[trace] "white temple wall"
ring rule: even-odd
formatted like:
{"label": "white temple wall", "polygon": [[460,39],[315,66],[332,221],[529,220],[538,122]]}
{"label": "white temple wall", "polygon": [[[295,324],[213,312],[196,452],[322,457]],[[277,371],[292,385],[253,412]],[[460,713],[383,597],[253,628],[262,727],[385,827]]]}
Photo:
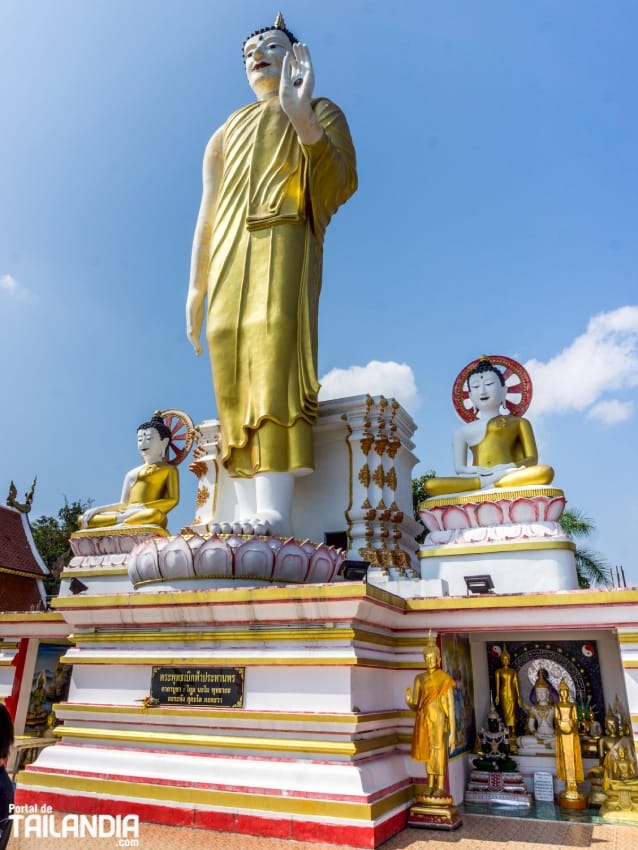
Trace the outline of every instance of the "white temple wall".
{"label": "white temple wall", "polygon": [[483,724],[482,718],[486,718],[490,705],[489,678],[485,636],[481,635],[470,635],[470,640],[474,693],[475,722],[479,730]]}
{"label": "white temple wall", "polygon": [[68,701],[72,703],[119,704],[127,705],[132,704],[148,695],[151,677],[151,667],[120,664],[114,665],[97,665],[77,664],[73,668],[69,691]]}
{"label": "white temple wall", "polygon": [[450,760],[449,765],[448,779],[450,792],[456,804],[462,802],[469,774],[467,755],[468,754],[464,753]]}
{"label": "white temple wall", "polygon": [[16,672],[15,659],[18,654],[19,644],[19,640],[2,639],[0,636],[0,698],[4,700],[11,695]]}
{"label": "white temple wall", "polygon": [[[616,695],[618,695],[622,703],[630,706],[638,704],[638,689],[635,695],[636,700],[626,699],[629,695],[627,692],[621,656],[619,650],[617,635],[611,632],[602,633],[590,632],[590,636],[597,641],[603,690],[607,705],[614,701]],[[603,718],[597,718],[602,722]]]}
{"label": "white temple wall", "polygon": [[[449,549],[445,555],[421,556],[421,579],[441,579],[448,583],[449,596],[467,596],[465,577],[488,574],[492,577],[495,594],[546,592],[569,590],[576,588],[574,555],[571,548],[550,548],[503,551],[498,550],[470,553],[467,548],[459,546],[458,555]],[[421,553],[429,551],[424,547]]]}
{"label": "white temple wall", "polygon": [[[274,665],[270,666],[246,666],[243,709],[270,711],[281,711],[283,706],[292,711],[335,712],[351,712],[355,703],[363,712],[394,708],[388,702],[387,671],[352,668],[348,666],[306,667]],[[74,666],[69,693],[69,702],[125,705],[134,704],[149,694],[153,665],[127,665],[123,662],[108,666],[83,664]]]}
{"label": "white temple wall", "polygon": [[298,478],[295,483],[295,492],[292,515],[293,526],[295,533],[319,542],[323,541],[325,532],[346,531],[348,524],[345,514],[350,500],[348,472],[350,465],[346,423],[338,416],[334,415],[322,420],[314,429],[315,470],[312,474]]}
{"label": "white temple wall", "polygon": [[350,667],[302,667],[260,666],[246,668],[244,709],[281,711],[284,705],[288,710],[322,712],[351,712],[350,683]]}
{"label": "white temple wall", "polygon": [[405,703],[405,684],[412,684],[413,672],[406,674],[401,671],[394,671],[384,668],[357,667],[352,670],[352,704],[362,711],[390,711],[398,709],[407,710]]}
{"label": "white temple wall", "polygon": [[4,700],[12,693],[14,667],[0,668],[0,699]]}
{"label": "white temple wall", "polygon": [[[624,672],[624,682],[626,689],[628,705],[635,707],[634,708],[638,707],[638,669],[626,669]],[[622,694],[619,695],[622,701]]]}

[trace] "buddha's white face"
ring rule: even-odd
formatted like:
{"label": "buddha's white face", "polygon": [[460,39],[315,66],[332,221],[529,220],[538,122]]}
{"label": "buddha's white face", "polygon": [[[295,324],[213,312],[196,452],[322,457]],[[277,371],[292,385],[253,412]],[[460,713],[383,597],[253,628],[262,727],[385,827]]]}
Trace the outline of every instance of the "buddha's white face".
{"label": "buddha's white face", "polygon": [[248,82],[256,96],[261,99],[278,93],[284,57],[291,49],[291,43],[285,33],[277,30],[271,30],[251,37],[244,46],[244,58]]}
{"label": "buddha's white face", "polygon": [[468,383],[469,393],[470,398],[474,407],[479,413],[492,412],[497,412],[504,401],[507,393],[506,387],[502,385],[498,376],[495,372],[490,370],[484,372],[478,373],[471,376]]}
{"label": "buddha's white face", "polygon": [[545,706],[549,704],[549,690],[546,688],[536,688],[536,693],[537,703],[542,706]]}
{"label": "buddha's white face", "polygon": [[147,464],[160,462],[164,460],[165,452],[169,438],[162,439],[156,428],[152,428],[140,429],[137,433],[137,446],[143,461]]}

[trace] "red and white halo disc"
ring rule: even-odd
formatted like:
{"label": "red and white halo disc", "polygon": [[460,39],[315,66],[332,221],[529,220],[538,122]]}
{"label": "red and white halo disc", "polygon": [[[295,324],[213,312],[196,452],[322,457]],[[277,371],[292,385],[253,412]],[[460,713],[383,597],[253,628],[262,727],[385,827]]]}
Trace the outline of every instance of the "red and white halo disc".
{"label": "red and white halo disc", "polygon": [[468,423],[477,417],[469,396],[467,381],[468,375],[479,363],[481,359],[486,359],[501,369],[507,390],[505,404],[511,414],[517,416],[523,416],[531,403],[532,395],[532,383],[528,372],[521,364],[510,358],[500,355],[491,355],[476,359],[469,363],[460,371],[455,380],[452,391],[452,398],[455,409],[461,418]]}
{"label": "red and white halo disc", "polygon": [[194,424],[191,418],[184,411],[173,409],[160,411],[160,415],[171,432],[168,449],[168,461],[173,465],[179,465],[189,453],[194,441]]}

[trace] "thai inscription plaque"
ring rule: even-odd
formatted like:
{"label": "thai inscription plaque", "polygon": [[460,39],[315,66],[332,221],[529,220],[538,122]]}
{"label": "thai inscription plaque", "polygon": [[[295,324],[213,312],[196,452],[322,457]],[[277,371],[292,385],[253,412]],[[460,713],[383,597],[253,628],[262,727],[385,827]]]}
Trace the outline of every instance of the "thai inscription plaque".
{"label": "thai inscription plaque", "polygon": [[150,695],[162,705],[179,706],[216,707],[243,707],[243,699],[245,668],[227,667],[214,668],[208,667],[152,667]]}

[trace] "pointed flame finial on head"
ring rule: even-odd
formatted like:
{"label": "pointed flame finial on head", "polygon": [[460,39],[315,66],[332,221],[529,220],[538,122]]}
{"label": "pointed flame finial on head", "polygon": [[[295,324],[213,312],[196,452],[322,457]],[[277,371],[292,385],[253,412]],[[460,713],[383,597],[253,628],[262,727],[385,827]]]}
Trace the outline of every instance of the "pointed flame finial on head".
{"label": "pointed flame finial on head", "polygon": [[426,640],[423,652],[424,652],[424,655],[433,650],[435,650],[440,656],[440,650],[437,643],[437,635],[433,634],[430,628],[428,636]]}
{"label": "pointed flame finial on head", "polygon": [[563,677],[560,682],[558,688],[559,693],[563,690],[567,691],[568,697],[570,694],[570,690],[569,685],[565,678]]}

